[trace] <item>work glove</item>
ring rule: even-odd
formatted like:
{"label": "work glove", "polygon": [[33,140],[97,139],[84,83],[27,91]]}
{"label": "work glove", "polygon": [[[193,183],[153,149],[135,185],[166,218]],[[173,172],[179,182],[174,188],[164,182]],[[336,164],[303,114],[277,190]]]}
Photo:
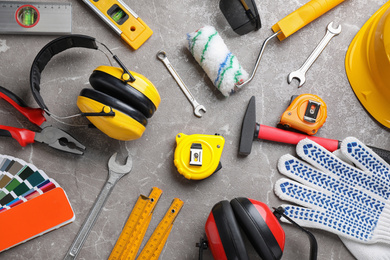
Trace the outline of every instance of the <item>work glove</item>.
{"label": "work glove", "polygon": [[295,203],[300,206],[290,205],[281,205],[285,210],[285,214],[300,225],[305,227],[322,229],[338,235],[349,250],[358,259],[390,259],[390,166],[370,149],[355,138],[349,137],[342,141],[340,150],[343,156],[349,160],[352,164],[346,162],[311,140],[305,139],[299,142],[296,148],[297,153],[305,162],[288,154],[281,157],[278,163],[278,168],[281,173],[292,179],[282,178],[277,181],[274,188],[275,193],[280,199]]}

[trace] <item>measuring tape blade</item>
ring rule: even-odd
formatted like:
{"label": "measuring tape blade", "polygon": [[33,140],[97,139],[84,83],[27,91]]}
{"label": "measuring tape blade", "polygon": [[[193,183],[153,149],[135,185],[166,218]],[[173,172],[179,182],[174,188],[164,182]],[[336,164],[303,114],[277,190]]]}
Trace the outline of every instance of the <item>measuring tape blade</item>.
{"label": "measuring tape blade", "polygon": [[0,1],[0,34],[55,34],[59,35],[71,33],[72,16],[71,13],[72,12],[71,3],[60,3],[38,2],[7,1]]}
{"label": "measuring tape blade", "polygon": [[121,0],[107,0],[103,1],[89,0],[82,0],[88,6],[109,26],[127,43],[134,49],[138,49],[153,33],[153,32],[139,17],[134,11]]}
{"label": "measuring tape blade", "polygon": [[172,203],[165,215],[156,228],[146,244],[137,259],[138,260],[153,260],[158,259],[173,226],[173,224],[184,203],[181,199],[175,198]]}
{"label": "measuring tape blade", "polygon": [[124,226],[122,231],[108,259],[110,260],[119,259],[135,259],[137,253],[141,244],[152,217],[153,211],[162,193],[161,189],[154,187],[150,193],[148,197],[140,195],[127,221]]}

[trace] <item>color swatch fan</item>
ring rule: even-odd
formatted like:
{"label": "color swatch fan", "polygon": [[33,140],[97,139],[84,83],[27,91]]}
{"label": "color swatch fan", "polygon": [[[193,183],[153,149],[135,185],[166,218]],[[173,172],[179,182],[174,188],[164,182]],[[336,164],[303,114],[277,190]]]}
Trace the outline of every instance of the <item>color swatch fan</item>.
{"label": "color swatch fan", "polygon": [[44,172],[38,169],[33,165],[27,163],[20,159],[4,155],[0,155],[0,228],[1,232],[0,247],[0,252],[65,225],[74,221],[74,213],[65,192],[54,180],[49,178]]}

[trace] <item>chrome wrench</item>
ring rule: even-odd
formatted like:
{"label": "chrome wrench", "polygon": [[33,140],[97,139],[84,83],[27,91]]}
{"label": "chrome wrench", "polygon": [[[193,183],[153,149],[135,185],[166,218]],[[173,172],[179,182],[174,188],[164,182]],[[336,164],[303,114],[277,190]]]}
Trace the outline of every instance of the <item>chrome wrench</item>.
{"label": "chrome wrench", "polygon": [[310,55],[303,65],[302,66],[302,67],[297,70],[292,72],[288,75],[288,80],[287,78],[289,85],[292,81],[294,77],[295,78],[300,81],[299,82],[299,86],[297,87],[300,87],[304,84],[306,80],[306,76],[305,75],[308,70],[317,59],[333,37],[338,35],[341,31],[341,25],[340,25],[336,28],[333,27],[333,22],[330,22],[327,27],[327,31],[325,35],[321,41]]}
{"label": "chrome wrench", "polygon": [[108,164],[109,172],[107,180],[88,215],[72,244],[67,253],[64,260],[76,259],[85,241],[97,218],[100,212],[108,198],[113,189],[115,185],[122,177],[130,172],[132,168],[132,161],[130,156],[127,157],[126,165],[121,165],[116,162],[116,157],[117,153],[114,153],[110,158]]}
{"label": "chrome wrench", "polygon": [[157,58],[162,61],[169,71],[170,73],[176,81],[177,83],[192,105],[194,109],[194,114],[198,117],[202,117],[202,115],[200,111],[206,112],[206,108],[202,105],[201,105],[197,102],[192,94],[188,88],[178,74],[169,61],[165,52],[160,50],[157,54]]}

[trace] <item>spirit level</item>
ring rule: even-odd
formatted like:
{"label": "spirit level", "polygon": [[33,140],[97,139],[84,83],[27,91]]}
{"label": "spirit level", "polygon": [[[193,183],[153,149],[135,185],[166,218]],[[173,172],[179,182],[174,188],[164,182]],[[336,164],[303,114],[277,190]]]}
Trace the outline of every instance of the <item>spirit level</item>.
{"label": "spirit level", "polygon": [[35,2],[7,1],[0,1],[0,34],[50,34],[54,35],[71,34],[71,24],[72,19],[71,12],[71,3],[65,3]]}
{"label": "spirit level", "polygon": [[127,43],[135,50],[139,48],[153,33],[153,32],[139,17],[136,13],[121,0],[83,0],[97,15],[119,35]]}

